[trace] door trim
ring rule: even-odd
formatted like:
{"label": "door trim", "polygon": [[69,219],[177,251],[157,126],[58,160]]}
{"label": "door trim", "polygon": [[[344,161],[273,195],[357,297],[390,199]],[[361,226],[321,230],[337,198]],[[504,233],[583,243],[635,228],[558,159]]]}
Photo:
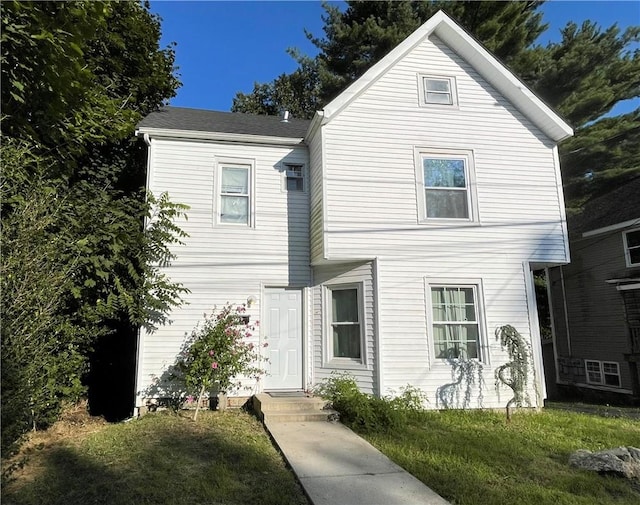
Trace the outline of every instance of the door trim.
{"label": "door trim", "polygon": [[308,323],[307,319],[308,309],[308,286],[282,286],[261,284],[260,329],[260,342],[262,346],[265,342],[264,327],[261,323],[266,320],[266,295],[269,290],[287,290],[300,292],[301,298],[301,336],[302,340],[301,351],[301,365],[302,383],[301,388],[267,388],[263,381],[262,392],[294,391],[305,391],[308,386],[307,376],[308,366]]}

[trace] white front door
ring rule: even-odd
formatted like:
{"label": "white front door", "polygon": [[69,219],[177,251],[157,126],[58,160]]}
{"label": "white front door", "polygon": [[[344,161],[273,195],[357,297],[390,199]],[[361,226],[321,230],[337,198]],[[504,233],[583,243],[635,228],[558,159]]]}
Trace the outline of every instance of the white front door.
{"label": "white front door", "polygon": [[265,390],[303,389],[302,324],[302,289],[268,288],[265,292],[264,320],[262,326],[265,341],[268,345],[266,354],[269,360],[266,366],[267,372],[265,379]]}

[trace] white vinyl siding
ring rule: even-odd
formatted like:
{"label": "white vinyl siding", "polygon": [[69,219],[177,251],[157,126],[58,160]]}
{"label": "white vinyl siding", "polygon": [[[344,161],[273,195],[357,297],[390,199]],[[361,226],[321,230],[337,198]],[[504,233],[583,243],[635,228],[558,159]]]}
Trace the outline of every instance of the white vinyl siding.
{"label": "white vinyl siding", "polygon": [[[147,391],[155,377],[161,384],[183,343],[185,334],[190,334],[198,321],[215,306],[222,307],[226,302],[243,303],[251,296],[258,300],[248,311],[252,321],[261,319],[261,294],[264,287],[309,286],[311,281],[309,250],[309,195],[305,192],[282,192],[282,163],[309,165],[306,147],[286,147],[153,139],[150,155],[149,189],[157,195],[167,190],[172,201],[188,204],[187,219],[176,222],[189,236],[184,239],[185,245],[172,245],[172,250],[177,256],[170,266],[162,269],[172,281],[180,282],[192,292],[184,296],[186,303],[171,312],[171,323],[150,334],[141,331],[141,344],[138,371],[138,391]],[[217,211],[220,194],[220,167],[252,166],[253,223],[251,227],[236,225],[220,225]],[[256,334],[253,343],[258,344],[261,337]]]}
{"label": "white vinyl siding", "polygon": [[[376,329],[375,329],[373,268],[371,261],[345,264],[325,265],[315,267],[313,271],[314,285],[312,289],[312,357],[313,383],[317,384],[331,377],[332,372],[337,370],[347,372],[355,378],[361,390],[368,393],[379,393],[375,379],[376,374],[375,369],[377,361],[375,347]],[[359,322],[361,334],[362,355],[360,360],[348,359],[333,359],[330,339],[331,335],[330,296],[330,288],[354,288],[358,288],[359,304]]]}
{"label": "white vinyl siding", "polygon": [[[507,254],[519,266],[524,260],[541,263],[563,262],[568,258],[560,180],[555,160],[554,144],[523,115],[482,79],[476,71],[433,36],[417,46],[327,124],[322,126],[324,167],[322,182],[325,201],[323,226],[324,236],[324,258],[337,261],[375,256],[398,256],[441,252],[449,259],[452,250],[460,254],[483,251],[492,254]],[[474,182],[470,180],[470,194],[476,197],[470,208],[475,226],[459,227],[446,224],[426,233],[424,227],[416,226],[422,219],[419,209],[420,192],[416,191],[416,152],[439,152],[454,154],[473,153]],[[439,76],[439,70],[456,76],[459,108],[427,108],[418,106],[415,99],[417,91],[416,74],[424,72]],[[475,205],[479,215],[473,215]]]}

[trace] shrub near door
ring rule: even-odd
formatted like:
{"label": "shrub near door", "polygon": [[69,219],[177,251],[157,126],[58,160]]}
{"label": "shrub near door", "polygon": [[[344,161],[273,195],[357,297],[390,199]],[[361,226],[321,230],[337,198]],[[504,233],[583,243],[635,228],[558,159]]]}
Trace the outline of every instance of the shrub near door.
{"label": "shrub near door", "polygon": [[224,394],[233,389],[242,388],[240,377],[248,379],[259,380],[265,372],[260,366],[263,360],[256,346],[248,341],[257,329],[258,321],[252,324],[247,320],[245,304],[237,305],[226,304],[222,309],[205,317],[204,321],[198,324],[185,343],[183,353],[179,356],[176,366],[180,380],[184,382],[185,390],[191,400],[198,398],[194,419],[196,418],[205,393],[214,394]]}

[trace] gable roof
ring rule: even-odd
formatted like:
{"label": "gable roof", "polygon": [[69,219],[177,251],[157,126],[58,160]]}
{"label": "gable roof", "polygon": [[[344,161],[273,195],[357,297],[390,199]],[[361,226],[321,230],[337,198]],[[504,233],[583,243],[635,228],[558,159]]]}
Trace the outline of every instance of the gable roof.
{"label": "gable roof", "polygon": [[136,128],[136,133],[148,134],[156,136],[199,138],[216,140],[269,141],[280,139],[284,141],[297,143],[302,142],[309,125],[310,121],[301,119],[291,118],[285,123],[281,117],[205,110],[166,106],[150,114],[140,121]]}
{"label": "gable roof", "polygon": [[595,235],[601,232],[640,224],[640,175],[621,186],[586,203],[581,213],[568,219],[568,229],[573,234]]}
{"label": "gable roof", "polygon": [[439,11],[339,95],[324,108],[322,124],[326,124],[402,58],[419,44],[431,35],[435,35],[466,61],[488,82],[512,103],[542,131],[556,142],[573,135],[573,129],[564,121],[494,56],[460,26],[442,11]]}

